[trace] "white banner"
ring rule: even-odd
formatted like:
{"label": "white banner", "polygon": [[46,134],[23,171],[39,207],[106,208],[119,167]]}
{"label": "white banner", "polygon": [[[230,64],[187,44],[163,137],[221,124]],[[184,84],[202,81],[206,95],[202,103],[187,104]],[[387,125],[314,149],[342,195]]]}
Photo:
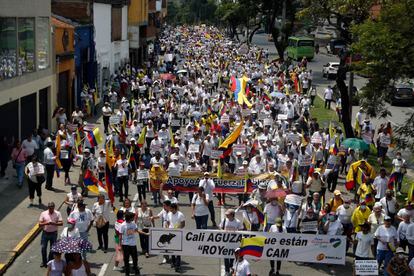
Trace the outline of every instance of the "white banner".
{"label": "white banner", "polygon": [[278,260],[317,263],[345,264],[345,251],[346,241],[345,236],[338,236],[285,233],[251,232],[245,231],[230,232],[226,231],[212,230],[180,229],[164,229],[150,228],[150,254],[193,256],[219,258],[234,258],[234,250],[240,246],[242,238],[257,236],[263,236],[267,238],[265,244],[262,255],[260,259],[265,260]]}
{"label": "white banner", "polygon": [[171,126],[176,127],[182,126],[181,125],[181,120],[177,119],[172,119],[171,122]]}

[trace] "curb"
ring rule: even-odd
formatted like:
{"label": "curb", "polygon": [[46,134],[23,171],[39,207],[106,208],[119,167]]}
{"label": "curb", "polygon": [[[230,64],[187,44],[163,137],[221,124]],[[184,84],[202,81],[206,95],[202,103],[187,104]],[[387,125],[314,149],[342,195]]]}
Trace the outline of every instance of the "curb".
{"label": "curb", "polygon": [[[26,235],[19,242],[11,252],[11,256],[7,262],[5,263],[0,263],[0,275],[3,275],[6,271],[12,264],[14,261],[27,247],[37,236],[41,231],[41,229],[38,223],[36,223]],[[63,206],[64,202],[62,202],[58,209],[59,212],[62,206]]]}

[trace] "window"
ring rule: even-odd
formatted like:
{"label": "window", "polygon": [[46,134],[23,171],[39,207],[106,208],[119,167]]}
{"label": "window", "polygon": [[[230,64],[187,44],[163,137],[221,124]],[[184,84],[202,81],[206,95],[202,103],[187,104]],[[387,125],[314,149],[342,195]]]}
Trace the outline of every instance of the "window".
{"label": "window", "polygon": [[298,42],[298,46],[307,46],[312,47],[314,46],[314,42],[311,40],[301,40]]}
{"label": "window", "polygon": [[21,75],[25,73],[32,72],[34,71],[35,61],[35,41],[34,22],[34,18],[18,18],[18,38],[19,46],[18,59],[19,69],[18,74]]}
{"label": "window", "polygon": [[15,77],[17,74],[17,35],[16,18],[0,18],[0,80],[2,80]]}
{"label": "window", "polygon": [[111,41],[117,41],[122,39],[122,9],[120,8],[116,8],[112,7],[111,14]]}
{"label": "window", "polygon": [[36,37],[37,51],[37,66],[39,70],[45,69],[49,67],[49,48],[50,50],[49,41],[49,29],[50,31],[49,18],[47,17],[40,17],[42,18],[38,18],[37,25],[37,33]]}

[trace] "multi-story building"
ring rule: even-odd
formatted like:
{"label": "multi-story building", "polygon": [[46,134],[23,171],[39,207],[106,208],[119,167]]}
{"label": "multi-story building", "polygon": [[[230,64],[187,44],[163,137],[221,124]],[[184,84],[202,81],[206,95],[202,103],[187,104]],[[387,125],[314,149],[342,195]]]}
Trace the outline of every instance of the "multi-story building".
{"label": "multi-story building", "polygon": [[145,34],[145,30],[148,23],[148,0],[132,0],[128,10],[128,33],[129,45],[130,59],[131,65],[135,67],[139,67],[143,62],[146,55],[146,46],[147,46]]}
{"label": "multi-story building", "polygon": [[119,68],[129,61],[129,44],[127,32],[128,24],[128,6],[130,2],[129,0],[95,0],[93,4],[93,20],[95,28],[95,42],[98,72],[102,72],[102,74],[98,80],[98,85],[100,88],[103,82],[109,79],[110,75],[115,73]]}
{"label": "multi-story building", "polygon": [[0,134],[8,137],[23,138],[40,126],[49,129],[54,127],[51,118],[52,111],[57,104],[54,70],[52,61],[51,30],[51,0],[22,0],[16,1],[0,0],[0,116],[3,120],[0,126]]}

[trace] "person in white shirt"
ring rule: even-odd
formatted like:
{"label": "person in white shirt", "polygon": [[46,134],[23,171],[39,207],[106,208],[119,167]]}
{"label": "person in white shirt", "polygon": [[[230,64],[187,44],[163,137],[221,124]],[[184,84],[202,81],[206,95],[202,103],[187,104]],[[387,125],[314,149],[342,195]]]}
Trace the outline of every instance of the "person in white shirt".
{"label": "person in white shirt", "polygon": [[73,110],[71,117],[72,115],[72,123],[76,124],[78,123],[82,124],[83,120],[84,113],[83,115],[83,113],[78,106],[76,106],[74,112]]}
{"label": "person in white shirt", "polygon": [[113,111],[109,105],[109,102],[105,102],[103,107],[102,108],[103,121],[104,125],[104,130],[105,134],[108,134],[109,119],[110,117],[113,113]]}
{"label": "person in white shirt", "polygon": [[251,276],[250,265],[248,261],[241,256],[240,255],[240,248],[236,248],[238,249],[235,249],[235,261],[232,268],[232,275],[239,276]]}
{"label": "person in white shirt", "polygon": [[375,257],[375,247],[373,234],[370,231],[370,224],[366,222],[365,224],[360,225],[362,231],[361,232],[357,232],[354,241],[354,246],[356,247],[355,256],[355,260],[369,260],[370,254],[370,250]]}
{"label": "person in white shirt", "polygon": [[397,173],[396,174],[397,179],[396,182],[397,190],[400,195],[401,192],[401,188],[404,175],[406,173],[407,169],[406,170],[407,165],[406,164],[406,160],[401,157],[401,152],[398,151],[396,154],[396,158],[392,161],[393,168],[393,172]]}
{"label": "person in white shirt", "polygon": [[[92,213],[88,208],[87,210],[86,205],[83,201],[79,201],[77,205],[78,209],[74,211],[69,215],[68,219],[74,219],[76,222],[76,226],[79,230],[80,238],[84,240],[88,241],[88,235],[89,231],[93,224],[94,218]],[[83,258],[86,259],[86,252],[83,253]]]}
{"label": "person in white shirt", "polygon": [[176,156],[175,155],[172,159],[173,161],[169,163],[167,170],[169,176],[179,177],[181,174],[183,170],[183,166],[180,162],[179,164],[179,158]]}
{"label": "person in white shirt", "polygon": [[331,212],[329,215],[328,220],[325,224],[324,227],[324,231],[325,231],[327,235],[342,235],[343,233],[343,228],[342,224],[338,218],[335,212]]}
{"label": "person in white shirt", "polygon": [[283,211],[281,207],[276,198],[272,198],[270,202],[265,205],[263,212],[267,219],[267,223],[265,226],[264,231],[267,232],[273,224],[275,224],[277,218],[281,218],[281,216],[283,213]]}
{"label": "person in white shirt", "polygon": [[121,154],[121,158],[115,162],[115,167],[117,170],[117,176],[119,187],[119,197],[120,202],[122,202],[125,195],[125,198],[128,198],[128,192],[129,186],[128,182],[129,178],[129,174],[128,170],[129,166],[128,161],[126,158],[126,154],[127,153],[123,152]]}
{"label": "person in white shirt", "polygon": [[[272,233],[286,233],[286,229],[283,225],[282,219],[281,218],[277,218],[275,221],[275,224],[270,227],[269,232]],[[274,275],[274,271],[275,261],[271,259],[270,263],[271,269],[269,273],[269,275]],[[276,275],[279,275],[279,272],[281,268],[281,261],[276,261],[276,267],[277,270]]]}
{"label": "person in white shirt", "polygon": [[128,212],[125,214],[125,221],[121,224],[120,229],[120,238],[122,246],[124,261],[125,265],[124,270],[125,268],[125,275],[129,275],[130,268],[129,261],[129,257],[131,256],[133,264],[135,275],[140,275],[138,264],[138,254],[136,244],[137,237],[136,233],[148,235],[148,233],[145,233],[138,229],[138,227],[134,220],[135,214]]}
{"label": "person in white shirt", "polygon": [[46,169],[47,176],[46,177],[46,181],[45,188],[48,190],[54,190],[52,186],[53,186],[53,178],[55,170],[55,161],[56,157],[51,149],[53,145],[53,143],[50,139],[50,138],[46,140],[46,147],[43,152],[44,156],[44,162]]}
{"label": "person in white shirt", "polygon": [[[412,260],[414,256],[414,223],[409,223],[411,224],[407,227],[406,234],[406,238],[408,242],[409,256],[409,260]],[[411,266],[411,263],[410,264]]]}
{"label": "person in white shirt", "polygon": [[395,198],[393,196],[394,193],[393,190],[386,190],[385,195],[385,197],[381,198],[379,202],[381,203],[383,212],[386,214],[384,215],[390,216],[393,222],[395,219],[395,215],[396,217],[398,207],[399,207],[397,202]]}
{"label": "person in white shirt", "polygon": [[71,190],[71,192],[67,194],[64,202],[67,206],[67,214],[69,217],[69,214],[77,208],[77,202],[83,199],[81,193],[77,192],[77,187],[76,185],[72,185]]}
{"label": "person in white shirt", "polygon": [[407,230],[411,222],[410,220],[411,216],[409,213],[405,213],[402,218],[403,218],[403,221],[400,222],[397,229],[397,233],[399,238],[399,247],[401,247],[405,250],[408,245],[407,234]]}
{"label": "person in white shirt", "polygon": [[74,219],[69,219],[68,218],[67,223],[68,226],[63,229],[60,235],[60,239],[69,237],[74,238],[80,238],[80,235],[79,230],[76,226],[76,220]]}
{"label": "person in white shirt", "polygon": [[384,261],[384,267],[386,268],[390,260],[393,256],[393,249],[399,241],[399,237],[398,236],[397,231],[394,226],[391,225],[391,217],[387,216],[384,219],[384,224],[378,227],[374,235],[378,239],[377,250],[377,257],[378,267],[382,267],[381,266]]}
{"label": "person in white shirt", "polygon": [[266,168],[266,166],[265,162],[261,156],[260,155],[256,155],[250,162],[249,167],[249,171],[248,169],[249,174],[257,175],[265,172]]}
{"label": "person in white shirt", "polygon": [[200,180],[199,185],[199,187],[203,187],[204,188],[204,192],[208,195],[208,200],[209,202],[208,207],[210,214],[213,227],[217,227],[217,225],[215,219],[215,214],[213,202],[213,192],[215,188],[215,185],[212,179],[209,178],[209,173],[207,172],[204,173],[204,178]]}
{"label": "person in white shirt", "polygon": [[98,242],[99,244],[98,250],[101,249],[106,253],[108,249],[108,235],[110,215],[112,208],[110,200],[106,200],[105,195],[101,194],[98,197],[98,201],[93,204],[92,210],[95,220],[95,224],[97,231]]}
{"label": "person in white shirt", "polygon": [[[233,209],[229,209],[225,211],[225,217],[221,222],[219,226],[220,230],[230,231],[234,231],[243,230],[243,225],[240,220],[238,220],[235,216],[235,210]],[[233,265],[234,259],[230,258],[226,258],[225,260],[224,258],[225,270],[226,274],[230,273],[230,270]]]}
{"label": "person in white shirt", "polygon": [[373,187],[374,187],[376,192],[375,197],[376,201],[378,201],[385,196],[385,193],[387,189],[388,179],[386,176],[386,172],[385,168],[381,168],[380,173],[380,175],[375,178],[373,182]]}
{"label": "person in white shirt", "polygon": [[164,201],[168,201],[167,200],[171,202],[169,203],[174,203],[178,204],[178,200],[177,197],[174,196],[174,194],[173,190],[170,189],[168,190],[166,195],[164,195]]}
{"label": "person in white shirt", "polygon": [[28,139],[23,140],[23,141],[21,144],[21,145],[26,152],[27,158],[28,156],[27,160],[31,160],[30,156],[34,155],[39,148],[38,143],[34,140],[32,138],[32,134],[29,134],[27,138]]}
{"label": "person in white shirt", "polygon": [[[183,213],[179,211],[178,210],[178,205],[174,203],[170,205],[170,211],[167,216],[167,228],[172,229],[181,229],[185,227],[185,217]],[[181,268],[181,256],[172,256],[171,260],[176,272],[180,272]]]}
{"label": "person in white shirt", "polygon": [[192,204],[192,218],[195,219],[196,225],[196,229],[207,229],[208,216],[209,212],[208,206],[209,202],[209,195],[205,193],[204,189],[205,188],[201,186],[199,187],[198,188],[198,193],[194,194],[194,195],[191,202]]}
{"label": "person in white shirt", "polygon": [[325,90],[324,92],[325,108],[326,109],[331,109],[331,103],[333,99],[333,91],[331,87],[332,86],[328,86]]}

